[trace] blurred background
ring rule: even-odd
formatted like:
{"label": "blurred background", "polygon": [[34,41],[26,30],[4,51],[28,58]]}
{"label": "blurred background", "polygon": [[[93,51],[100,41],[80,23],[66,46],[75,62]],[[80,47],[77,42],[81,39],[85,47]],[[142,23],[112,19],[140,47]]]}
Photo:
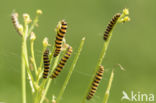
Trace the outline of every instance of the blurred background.
{"label": "blurred background", "polygon": [[[9,103],[21,103],[21,57],[21,39],[14,28],[11,21],[11,14],[13,10],[17,11],[19,14],[19,19],[22,24],[22,13],[30,13],[32,20],[35,16],[36,10],[39,9],[43,10],[43,15],[40,16],[39,21],[39,27],[34,30],[37,36],[35,43],[35,54],[38,65],[41,57],[42,43],[43,37],[48,37],[50,44],[54,45],[54,42],[56,34],[54,30],[59,20],[65,19],[68,23],[68,29],[66,37],[66,41],[72,46],[74,51],[73,56],[74,56],[76,52],[82,37],[86,37],[85,45],[81,54],[78,62],[67,87],[60,103],[81,103],[81,101],[87,88],[97,63],[100,54],[103,46],[103,33],[107,25],[115,13],[121,12],[125,8],[129,8],[131,21],[127,23],[123,24],[118,24],[113,32],[113,36],[108,49],[107,54],[104,59],[103,64],[105,68],[105,72],[104,77],[94,98],[89,103],[101,103],[105,92],[112,69],[115,69],[115,76],[111,90],[110,97],[108,103],[121,103],[122,92],[124,89],[129,95],[131,91],[145,93],[147,94],[152,93],[156,95],[156,84],[155,80],[156,76],[156,64],[154,64],[156,61],[156,45],[155,47],[156,39],[155,23],[156,14],[155,12],[156,8],[155,3],[156,5],[156,0],[61,0],[0,0],[0,72],[0,102]],[[51,102],[52,94],[57,96],[67,74],[70,64],[68,63],[58,79],[58,80],[53,83],[53,86],[50,86],[47,97]],[[31,90],[27,80],[27,95],[28,103],[32,103]],[[115,66],[120,63],[126,71],[121,71],[119,67]],[[73,57],[68,61],[72,63]]]}

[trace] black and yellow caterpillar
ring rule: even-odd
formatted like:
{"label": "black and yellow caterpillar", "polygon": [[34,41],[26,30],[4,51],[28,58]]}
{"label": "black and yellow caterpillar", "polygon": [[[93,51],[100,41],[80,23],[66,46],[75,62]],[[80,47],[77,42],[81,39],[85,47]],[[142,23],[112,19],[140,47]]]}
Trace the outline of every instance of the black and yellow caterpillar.
{"label": "black and yellow caterpillar", "polygon": [[62,19],[60,28],[58,28],[57,34],[55,42],[55,45],[56,49],[55,47],[54,57],[58,56],[58,55],[60,52],[62,47],[63,39],[65,35],[67,27],[67,23],[63,20]]}
{"label": "black and yellow caterpillar", "polygon": [[44,78],[46,79],[48,77],[50,66],[49,53],[49,49],[46,49],[43,55],[44,68],[43,77]]}
{"label": "black and yellow caterpillar", "polygon": [[102,66],[100,66],[98,71],[92,83],[91,88],[88,94],[87,99],[88,100],[89,100],[93,97],[96,92],[97,88],[99,85],[100,81],[102,78],[104,71],[104,67]]}
{"label": "black and yellow caterpillar", "polygon": [[55,69],[51,76],[52,79],[57,77],[60,73],[64,67],[67,61],[70,57],[72,52],[72,47],[70,45],[67,49],[66,53],[65,54]]}
{"label": "black and yellow caterpillar", "polygon": [[114,26],[117,22],[119,18],[121,15],[120,13],[117,13],[112,19],[108,25],[104,33],[104,39],[106,42],[109,37],[110,33],[112,30]]}

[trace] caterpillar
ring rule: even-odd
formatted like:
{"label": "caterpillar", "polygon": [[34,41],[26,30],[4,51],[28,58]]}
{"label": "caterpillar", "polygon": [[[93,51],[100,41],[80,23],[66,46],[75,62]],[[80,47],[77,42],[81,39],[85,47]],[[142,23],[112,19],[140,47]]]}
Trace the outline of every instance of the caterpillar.
{"label": "caterpillar", "polygon": [[100,81],[102,78],[104,71],[104,67],[102,66],[100,66],[98,71],[92,83],[91,88],[88,94],[87,99],[88,100],[89,100],[93,97],[96,92],[97,88],[99,85]]}
{"label": "caterpillar", "polygon": [[46,49],[43,55],[44,68],[43,77],[44,78],[46,79],[48,77],[49,71],[50,61],[48,55],[49,57],[49,49]]}
{"label": "caterpillar", "polygon": [[52,79],[57,77],[62,70],[65,65],[67,61],[70,57],[72,53],[72,47],[70,45],[67,49],[67,50],[65,54],[55,69],[51,76]]}
{"label": "caterpillar", "polygon": [[18,13],[13,12],[11,16],[12,22],[16,30],[19,34],[21,36],[22,36],[22,32],[18,29],[21,28],[22,25],[20,23],[19,25],[18,17]]}
{"label": "caterpillar", "polygon": [[65,35],[67,27],[67,23],[63,20],[60,22],[61,24],[60,28],[58,28],[57,34],[55,42],[55,46],[56,48],[54,53],[54,57],[58,56],[58,55],[60,52],[62,47],[63,39]]}
{"label": "caterpillar", "polygon": [[112,30],[114,26],[117,22],[119,18],[121,15],[120,13],[117,13],[112,19],[109,24],[108,24],[106,29],[104,33],[104,39],[106,42],[108,38],[110,34],[110,33]]}

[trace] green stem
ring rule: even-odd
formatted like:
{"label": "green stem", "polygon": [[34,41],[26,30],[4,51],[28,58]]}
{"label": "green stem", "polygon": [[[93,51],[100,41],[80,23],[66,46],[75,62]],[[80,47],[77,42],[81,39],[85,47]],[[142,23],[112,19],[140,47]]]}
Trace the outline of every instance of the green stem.
{"label": "green stem", "polygon": [[[43,102],[48,90],[52,80],[51,78],[48,78],[48,80],[47,84],[45,88],[45,90],[42,96],[41,95],[41,99],[40,103],[44,103]],[[50,73],[51,74],[56,67],[58,63],[59,57],[60,56],[57,56],[54,63]],[[47,80],[46,78],[45,83]],[[43,91],[42,89],[41,91]],[[42,81],[42,83],[43,83],[43,82]],[[42,85],[42,84],[41,83],[41,85]]]}
{"label": "green stem", "polygon": [[99,68],[100,64],[101,65],[105,55],[108,47],[109,45],[110,40],[112,35],[109,36],[111,37],[109,37],[107,42],[104,42],[103,48],[100,55],[98,62],[96,66],[96,68],[92,76],[90,83],[86,92],[86,94],[83,99],[82,103],[85,103],[87,95],[88,95],[88,92],[92,83],[92,79],[93,80],[96,73]]}
{"label": "green stem", "polygon": [[30,28],[29,29],[28,35],[29,35],[37,24],[38,22],[38,14],[33,21],[33,22]]}
{"label": "green stem", "polygon": [[25,23],[25,32],[23,33],[22,42],[22,57],[21,55],[22,59],[22,68],[21,73],[22,71],[22,103],[26,103],[26,72],[25,67],[27,64],[26,63],[27,59],[26,61],[27,52],[27,48],[26,44],[27,36],[28,26],[26,22]]}
{"label": "green stem", "polygon": [[[27,72],[29,78],[30,84],[31,89],[32,87],[32,93],[34,93],[34,86],[35,84],[34,79],[30,70],[28,61],[26,60],[28,60],[27,56],[27,52],[25,52],[23,56],[25,61],[25,64]],[[25,50],[27,50],[26,48]],[[36,89],[36,88],[35,87],[35,89]]]}
{"label": "green stem", "polygon": [[28,55],[27,50],[27,46],[26,42],[27,44],[28,30],[28,25],[26,21],[25,22],[25,30],[23,34],[22,43],[22,89],[23,103],[26,103],[26,71],[27,69],[28,76],[30,80],[30,85],[32,89],[32,92],[34,92],[34,87],[33,83],[34,83],[32,74],[31,73],[29,66]]}
{"label": "green stem", "polygon": [[[114,30],[115,27],[118,22],[118,21],[114,25],[111,31],[108,35],[111,35],[108,37],[108,40],[104,42],[103,48],[101,52],[97,65],[96,65],[96,68],[93,74],[90,83],[86,92],[86,94],[83,99],[83,98],[82,103],[85,103],[86,100],[86,98],[88,94],[88,92],[92,83],[92,81],[94,79],[94,77],[99,67],[102,64],[102,61],[103,61],[104,57],[106,55],[106,52],[109,45],[112,36],[112,31]],[[119,19],[118,19],[119,20]]]}
{"label": "green stem", "polygon": [[34,84],[35,86],[34,82],[35,84],[34,79],[30,70],[29,65],[28,57],[27,48],[27,44],[26,43],[28,35],[28,25],[29,24],[25,23],[25,30],[23,39],[24,43],[24,51],[23,55],[25,62],[25,64],[28,75],[30,81],[30,85],[32,89],[32,94],[34,91]]}
{"label": "green stem", "polygon": [[53,46],[53,48],[51,52],[49,57],[50,63],[52,63],[53,57],[55,50],[55,46]]}
{"label": "green stem", "polygon": [[37,67],[34,54],[34,40],[30,42],[32,43],[30,44],[31,46],[31,52],[33,64],[34,66],[35,74],[38,75]]}
{"label": "green stem", "polygon": [[34,103],[39,103],[38,100],[39,102],[38,98],[38,94],[39,94],[37,90],[36,95],[36,96],[34,100]]}
{"label": "green stem", "polygon": [[107,89],[105,93],[105,94],[104,98],[103,103],[107,103],[109,96],[112,83],[114,76],[114,72],[112,71],[109,81]]}
{"label": "green stem", "polygon": [[[41,84],[40,89],[40,91],[38,91],[35,101],[35,103],[38,103],[42,97],[42,92],[47,81],[47,78],[46,80],[44,79]],[[41,80],[42,72],[43,58],[43,57],[42,55],[40,63],[40,67],[38,69],[37,82],[36,82],[38,85],[40,78]],[[55,49],[54,46],[49,57],[50,61],[51,63],[53,59],[52,57]],[[51,81],[49,78],[47,86],[50,86]],[[47,47],[43,47],[42,54],[44,53],[44,52]],[[46,92],[48,89],[47,87],[47,89]],[[55,62],[56,62],[56,61],[55,60]],[[44,94],[43,93],[43,95],[44,95]],[[45,95],[46,95],[46,94],[45,93]]]}
{"label": "green stem", "polygon": [[22,49],[22,53],[21,58],[22,56],[22,68],[21,73],[22,71],[21,76],[22,74],[22,80],[21,78],[22,82],[22,103],[26,103],[26,78],[25,65],[25,59],[24,55],[25,51],[25,44],[26,42],[23,38]]}
{"label": "green stem", "polygon": [[47,47],[43,47],[42,52],[40,63],[40,65],[38,69],[37,81],[37,85],[38,84],[42,74],[42,70],[43,62],[43,55],[46,48]]}
{"label": "green stem", "polygon": [[40,100],[43,92],[45,83],[46,83],[46,79],[45,78],[42,82],[42,83],[36,94],[35,101],[35,103],[39,103]]}
{"label": "green stem", "polygon": [[85,41],[85,37],[84,39],[83,37],[79,47],[78,51],[75,57],[71,66],[69,70],[69,72],[66,78],[62,88],[58,96],[56,101],[58,102],[56,103],[59,103],[62,96],[67,86],[68,82],[75,67],[77,63],[79,57]]}

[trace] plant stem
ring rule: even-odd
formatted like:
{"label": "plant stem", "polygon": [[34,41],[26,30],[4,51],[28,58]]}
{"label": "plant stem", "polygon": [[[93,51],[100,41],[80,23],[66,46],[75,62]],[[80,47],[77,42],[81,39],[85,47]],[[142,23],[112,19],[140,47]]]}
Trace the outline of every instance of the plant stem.
{"label": "plant stem", "polygon": [[43,47],[42,52],[40,63],[40,65],[38,69],[37,81],[37,85],[38,84],[42,74],[42,70],[43,62],[43,55],[46,48],[47,47]]}
{"label": "plant stem", "polygon": [[108,40],[104,42],[103,48],[100,55],[98,62],[96,66],[96,68],[93,74],[89,85],[87,90],[86,95],[83,99],[82,103],[85,103],[87,95],[88,95],[88,92],[92,83],[92,79],[93,80],[96,73],[100,65],[101,65],[105,55],[106,55],[107,49],[109,45],[112,35],[112,33],[114,29],[120,18],[119,18],[115,24],[114,25],[111,31],[108,35],[110,35],[108,38]]}
{"label": "plant stem", "polygon": [[31,52],[33,64],[34,66],[35,74],[38,75],[37,67],[34,54],[34,40],[30,42],[32,43],[30,44],[31,46]]}
{"label": "plant stem", "polygon": [[26,42],[23,38],[22,47],[22,53],[21,58],[22,56],[21,60],[22,58],[22,69],[21,67],[22,71],[21,69],[22,74],[21,72],[22,80],[21,78],[22,82],[22,103],[26,103],[26,74],[25,70],[26,72],[25,67],[25,59],[24,55],[25,51],[25,44]]}
{"label": "plant stem", "polygon": [[26,103],[26,66],[27,68],[27,72],[29,76],[30,81],[30,85],[32,88],[32,90],[34,90],[33,86],[34,80],[33,82],[33,77],[29,68],[28,56],[27,51],[27,46],[26,42],[27,44],[26,40],[27,42],[28,32],[28,25],[26,21],[24,22],[25,26],[25,30],[23,34],[22,41],[22,71],[21,69],[22,73],[22,103]]}
{"label": "plant stem", "polygon": [[51,52],[49,57],[50,61],[50,64],[52,62],[54,51],[55,53],[55,46],[53,46],[53,48]]}
{"label": "plant stem", "polygon": [[27,36],[28,26],[26,22],[24,22],[25,26],[25,32],[23,33],[22,42],[22,70],[21,70],[22,72],[21,76],[22,74],[22,103],[26,103],[26,72],[25,67],[27,64],[26,63],[27,59],[26,61],[27,51],[27,50],[26,46],[27,48],[26,44]]}
{"label": "plant stem", "polygon": [[83,37],[79,47],[78,51],[75,57],[71,66],[69,70],[69,72],[66,78],[62,88],[58,96],[56,101],[58,102],[56,103],[59,103],[62,96],[65,90],[69,80],[73,71],[75,67],[79,57],[85,41],[85,37],[84,39]]}
{"label": "plant stem", "polygon": [[[25,52],[23,56],[24,60],[25,60],[25,64],[27,72],[29,78],[30,84],[31,89],[32,87],[32,91],[34,94],[34,86],[35,84],[34,79],[30,70],[29,65],[27,53],[27,49],[25,44]],[[36,88],[35,87],[35,89],[36,89]]]}
{"label": "plant stem", "polygon": [[92,79],[93,80],[96,73],[99,68],[100,64],[101,65],[107,50],[107,48],[108,48],[111,36],[110,34],[110,39],[109,37],[107,42],[104,42],[103,48],[100,55],[98,62],[96,66],[96,68],[92,76],[90,83],[86,92],[86,94],[83,99],[82,103],[85,103],[87,95],[88,95],[88,92],[92,83]]}
{"label": "plant stem", "polygon": [[34,19],[32,24],[30,28],[29,29],[28,35],[29,35],[37,24],[38,22],[38,15],[36,15],[35,19]]}
{"label": "plant stem", "polygon": [[112,71],[109,81],[107,89],[105,93],[105,94],[104,98],[103,103],[107,103],[109,96],[112,83],[114,76],[114,71]]}
{"label": "plant stem", "polygon": [[23,38],[23,43],[24,41],[23,47],[24,51],[23,52],[23,57],[25,61],[25,64],[28,75],[30,81],[30,85],[32,89],[32,92],[34,92],[34,82],[35,84],[34,79],[30,70],[29,65],[28,57],[27,48],[27,44],[26,40],[27,42],[28,32],[28,25],[25,21],[25,30]]}
{"label": "plant stem", "polygon": [[36,94],[35,101],[34,100],[35,103],[39,103],[40,100],[43,92],[45,83],[46,83],[46,79],[45,78],[42,82],[42,83]]}
{"label": "plant stem", "polygon": [[[40,99],[42,100],[43,99],[43,102],[45,97],[43,98],[42,97],[42,93],[44,89],[44,87],[47,81],[47,78],[46,80],[44,79],[41,84],[40,89],[40,93],[39,91],[36,97],[35,102],[35,103],[39,103],[37,102],[41,100]],[[42,69],[43,61],[43,57],[42,55],[40,63],[40,67],[38,69],[37,82],[38,85],[40,79],[42,75]],[[54,46],[49,57],[50,63],[52,62],[53,58],[54,57],[52,57],[55,50],[55,48]],[[47,85],[48,86],[50,86],[51,80],[52,79],[49,79]],[[46,48],[48,48],[43,46],[42,54],[43,54],[45,50]],[[58,55],[58,58],[56,58],[55,62],[59,62],[58,61],[57,59],[60,57]],[[48,91],[48,88],[45,90]],[[44,97],[44,92],[43,95]],[[52,72],[52,71],[51,70],[51,72]],[[51,74],[51,73],[50,72],[50,74]],[[45,93],[45,95],[46,95],[46,94]]]}
{"label": "plant stem", "polygon": [[37,90],[36,95],[36,97],[34,99],[34,103],[38,103],[39,99],[38,101],[38,94],[39,94]]}
{"label": "plant stem", "polygon": [[[41,95],[41,99],[40,103],[44,103],[43,102],[48,90],[52,80],[53,79],[49,78],[48,79],[47,86],[46,84],[45,90],[42,96]],[[51,74],[57,65],[59,58],[59,54],[56,58],[51,71],[50,74]],[[46,78],[46,80],[45,83],[47,80]],[[43,83],[43,82],[42,81],[42,83]],[[41,83],[41,85],[42,85],[42,84]]]}

